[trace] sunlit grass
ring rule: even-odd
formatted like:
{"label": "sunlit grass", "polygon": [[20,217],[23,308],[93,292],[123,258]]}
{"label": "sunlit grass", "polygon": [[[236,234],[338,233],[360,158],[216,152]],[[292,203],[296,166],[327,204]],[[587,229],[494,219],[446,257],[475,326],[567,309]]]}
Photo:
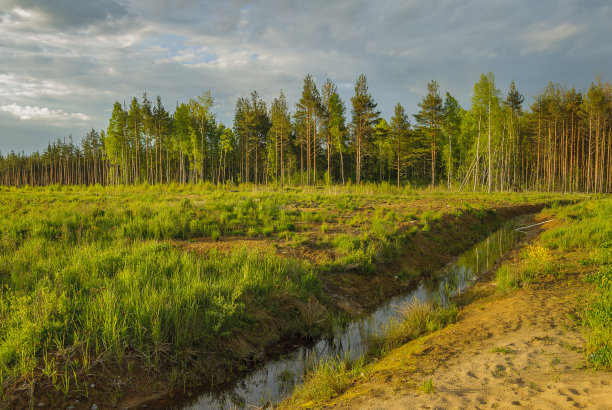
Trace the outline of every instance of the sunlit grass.
{"label": "sunlit grass", "polygon": [[[423,216],[409,206],[411,200],[442,198],[449,212],[473,212],[463,205],[472,202],[475,212],[498,203],[550,202],[552,198],[539,194],[516,195],[430,191],[371,185],[280,190],[263,186],[218,187],[205,183],[192,186],[175,184],[105,187],[52,186],[43,188],[0,188],[0,378],[2,386],[41,370],[48,381],[61,390],[72,391],[91,359],[102,357],[110,363],[123,365],[127,359],[177,375],[200,352],[212,352],[235,364],[246,358],[228,350],[233,345],[227,341],[241,332],[256,331],[262,319],[274,324],[273,336],[280,337],[283,331],[309,338],[325,330],[328,311],[320,302],[321,271],[353,269],[365,273],[374,271],[376,264],[396,258],[404,241],[442,221],[442,211],[424,212]],[[204,238],[217,242],[233,237],[272,240],[297,248],[308,247],[314,242],[310,233],[330,235],[324,242],[338,257],[319,266],[249,249],[237,249],[227,254],[212,252],[202,255],[176,247],[175,242]],[[427,220],[427,228],[414,226],[404,233],[399,230],[400,221]]]}
{"label": "sunlit grass", "polygon": [[374,356],[378,356],[383,355],[400,346],[425,334],[433,332],[455,322],[457,318],[458,311],[456,305],[444,306],[438,306],[435,302],[429,301],[421,301],[415,298],[408,304],[400,308],[400,315],[399,319],[392,318],[382,330],[380,333],[371,336],[368,342],[370,354]]}
{"label": "sunlit grass", "polygon": [[323,402],[343,392],[355,380],[366,375],[365,357],[361,356],[356,360],[349,360],[348,357],[338,357],[322,361],[309,372],[308,372],[302,385],[296,387],[292,395],[284,404],[285,407],[316,407],[318,403]]}
{"label": "sunlit grass", "polygon": [[559,280],[559,260],[565,251],[577,251],[589,257],[581,259],[580,264],[595,268],[595,270],[585,278],[596,285],[597,293],[591,297],[586,308],[582,313],[582,320],[586,326],[587,358],[595,367],[612,368],[612,201],[609,197],[596,200],[586,201],[564,208],[554,206],[546,212],[547,217],[561,219],[560,225],[542,234],[542,243],[530,245],[523,250],[518,264],[504,264],[496,271],[497,289],[504,294],[544,275],[552,275]]}

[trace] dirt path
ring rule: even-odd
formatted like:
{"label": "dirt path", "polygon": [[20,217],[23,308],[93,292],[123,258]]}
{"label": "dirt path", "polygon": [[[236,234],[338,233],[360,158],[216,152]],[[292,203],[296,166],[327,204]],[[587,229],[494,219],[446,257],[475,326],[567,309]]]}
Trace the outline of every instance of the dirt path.
{"label": "dirt path", "polygon": [[[496,296],[493,281],[490,277],[473,288],[468,297],[472,301],[460,313],[457,323],[440,331],[400,347],[374,365],[373,371],[342,395],[329,403],[327,407],[380,409],[441,408],[612,408],[612,373],[600,371],[596,372],[586,366],[584,343],[580,330],[572,316],[593,288],[580,278],[585,273],[573,271],[560,280],[550,276],[506,296]],[[423,386],[430,379],[434,392],[426,393]],[[577,256],[565,255],[571,259]]]}

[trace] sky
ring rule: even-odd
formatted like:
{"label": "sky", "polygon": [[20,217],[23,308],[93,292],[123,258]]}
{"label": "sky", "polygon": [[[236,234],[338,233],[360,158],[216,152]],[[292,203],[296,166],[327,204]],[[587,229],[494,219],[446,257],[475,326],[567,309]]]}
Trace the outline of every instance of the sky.
{"label": "sky", "polygon": [[177,104],[211,90],[217,120],[231,127],[236,100],[255,90],[269,103],[283,89],[292,108],[299,98],[305,74],[312,74],[320,86],[328,77],[338,85],[339,93],[349,107],[356,79],[362,73],[367,76],[370,91],[384,117],[390,118],[398,101],[412,114],[417,112],[428,81],[436,79],[442,93],[450,92],[464,108],[469,108],[473,88],[481,73],[494,72],[497,87],[505,94],[513,78],[527,104],[551,81],[585,90],[599,74],[605,82],[612,75],[612,2],[591,0],[499,0],[391,0],[303,1],[285,0],[255,1],[139,0],[0,0],[0,153],[43,150],[49,141],[70,136],[77,142],[91,129],[106,130],[114,101],[129,102],[134,96],[141,98],[145,91],[151,100],[158,95],[171,113]]}

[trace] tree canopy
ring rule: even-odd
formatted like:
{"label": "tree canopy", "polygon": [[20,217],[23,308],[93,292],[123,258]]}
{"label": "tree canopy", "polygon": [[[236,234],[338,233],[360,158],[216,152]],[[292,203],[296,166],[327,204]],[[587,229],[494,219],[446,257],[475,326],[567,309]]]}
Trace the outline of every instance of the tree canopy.
{"label": "tree canopy", "polygon": [[514,79],[505,94],[498,88],[493,73],[486,73],[475,83],[470,107],[465,110],[449,92],[442,93],[435,79],[427,83],[427,91],[418,105],[413,128],[401,102],[396,105],[390,119],[383,118],[369,89],[366,76],[362,74],[357,78],[350,101],[351,117],[347,125],[346,106],[333,81],[328,79],[319,87],[311,74],[304,76],[301,95],[292,112],[284,90],[268,104],[256,90],[237,99],[233,125],[218,123],[214,110],[214,99],[210,90],[178,104],[171,113],[164,107],[160,95],[152,102],[145,92],[140,99],[132,97],[127,104],[115,100],[106,130],[91,130],[76,144],[71,137],[50,141],[42,152],[0,154],[0,185],[101,184],[180,183],[310,185],[337,183],[387,182],[402,185],[434,186],[444,182],[448,189],[495,190],[522,190],[612,192],[612,86],[598,77],[583,91],[549,82],[528,107]]}

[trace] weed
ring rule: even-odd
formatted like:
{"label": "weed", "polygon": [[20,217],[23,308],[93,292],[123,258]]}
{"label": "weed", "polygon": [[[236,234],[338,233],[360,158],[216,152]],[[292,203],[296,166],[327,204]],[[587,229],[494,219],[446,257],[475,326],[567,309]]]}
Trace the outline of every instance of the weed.
{"label": "weed", "polygon": [[511,354],[514,352],[508,347],[495,347],[490,350],[492,351],[490,352],[495,353]]}
{"label": "weed", "polygon": [[586,201],[570,207],[555,210],[555,215],[566,220],[564,224],[542,235],[543,242],[550,248],[565,251],[574,249],[589,253],[589,258],[580,260],[581,265],[595,267],[595,271],[587,276],[586,280],[591,282],[597,287],[597,294],[590,299],[587,306],[581,314],[582,324],[586,326],[586,354],[589,361],[595,368],[612,369],[612,335],[609,330],[612,326],[612,258],[610,247],[612,236],[612,200],[606,198],[599,200]]}
{"label": "weed", "polygon": [[434,379],[430,378],[426,380],[419,386],[419,390],[424,393],[429,394],[434,393],[435,389],[433,384],[433,380]]}
{"label": "weed", "polygon": [[281,387],[282,388],[289,386],[293,384],[295,379],[295,374],[291,371],[288,369],[286,369],[281,372],[277,375],[277,380]]}
{"label": "weed", "polygon": [[60,387],[63,394],[67,397],[70,391],[70,377],[68,373],[68,368],[66,365],[64,368],[64,373],[62,378]]}
{"label": "weed", "polygon": [[293,403],[308,402],[315,404],[320,403],[344,391],[350,384],[353,379],[365,375],[365,360],[362,355],[358,359],[351,361],[346,357],[341,358],[337,357],[332,359],[320,362],[313,370],[305,375],[304,383],[300,386],[297,386],[288,402],[289,404]]}
{"label": "weed", "polygon": [[321,325],[325,319],[327,312],[324,306],[319,303],[315,298],[311,296],[307,303],[297,305],[304,324],[304,335],[307,337],[311,337],[317,334],[316,328],[321,326]]}
{"label": "weed", "polygon": [[497,288],[498,292],[503,293],[507,293],[511,291],[516,289],[520,283],[518,275],[515,268],[509,265],[503,264],[496,272],[496,280]]}

